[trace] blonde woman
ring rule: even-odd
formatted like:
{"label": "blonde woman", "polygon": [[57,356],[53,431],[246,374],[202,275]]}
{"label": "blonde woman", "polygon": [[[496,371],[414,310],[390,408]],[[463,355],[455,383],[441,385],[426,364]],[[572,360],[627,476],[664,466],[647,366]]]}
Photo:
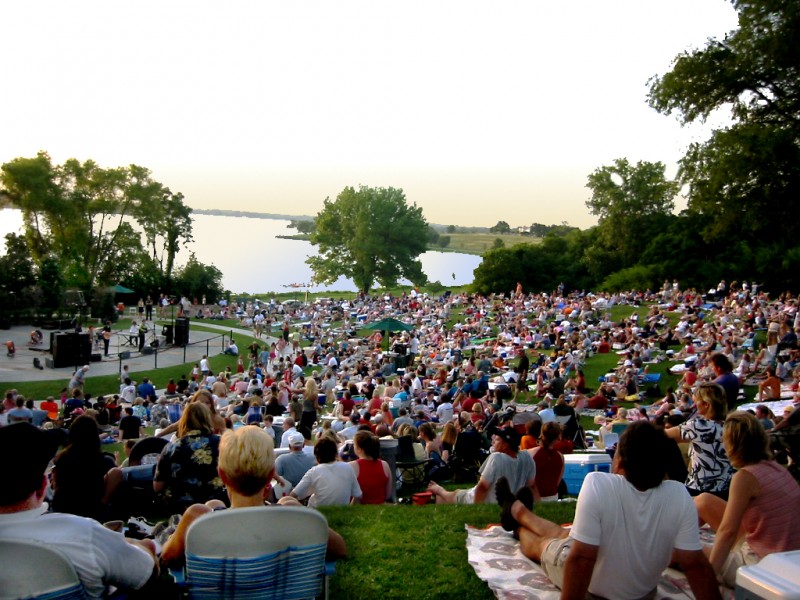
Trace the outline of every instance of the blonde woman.
{"label": "blonde woman", "polygon": [[731,481],[729,498],[727,502],[711,494],[702,494],[694,499],[701,522],[707,523],[717,532],[710,554],[710,561],[720,581],[728,587],[734,587],[737,567],[758,563],[764,556],[772,553],[800,550],[800,513],[790,507],[800,507],[800,488],[787,469],[774,461],[769,450],[768,436],[758,419],[750,413],[739,411],[728,416],[723,427],[723,443],[731,463],[737,470]]}
{"label": "blonde woman", "polygon": [[686,486],[692,497],[707,491],[726,500],[733,471],[722,441],[723,422],[727,412],[727,397],[723,387],[714,383],[701,383],[694,392],[694,400],[697,410],[697,416],[675,427],[666,430],[668,437],[678,442],[686,441],[690,444],[689,453],[690,463]]}

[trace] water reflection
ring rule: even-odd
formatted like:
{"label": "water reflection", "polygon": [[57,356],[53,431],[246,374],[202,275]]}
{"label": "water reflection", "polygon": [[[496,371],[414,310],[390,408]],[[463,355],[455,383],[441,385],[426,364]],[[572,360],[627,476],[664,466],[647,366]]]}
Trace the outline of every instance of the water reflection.
{"label": "water reflection", "polygon": [[[192,251],[202,263],[214,265],[222,271],[224,287],[235,292],[260,293],[287,291],[284,286],[295,283],[307,284],[313,274],[304,260],[315,252],[310,242],[280,239],[275,235],[292,235],[296,230],[287,228],[289,221],[200,215],[194,215],[194,241],[180,251],[177,258],[177,265],[183,265]],[[430,281],[439,281],[445,286],[457,286],[472,283],[474,270],[481,263],[481,257],[467,254],[435,252],[427,252],[420,256],[423,269]],[[3,208],[0,212],[0,240],[9,232],[21,233],[22,217],[20,210]],[[311,287],[311,291],[356,291],[356,285],[349,279],[341,278],[331,285]]]}

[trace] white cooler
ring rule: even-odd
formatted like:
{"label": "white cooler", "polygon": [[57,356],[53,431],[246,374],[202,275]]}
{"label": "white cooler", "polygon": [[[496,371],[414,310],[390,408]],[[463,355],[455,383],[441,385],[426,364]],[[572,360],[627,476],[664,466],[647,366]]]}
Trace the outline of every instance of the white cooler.
{"label": "white cooler", "polygon": [[800,600],[800,550],[767,555],[756,565],[741,567],[736,574],[735,600]]}

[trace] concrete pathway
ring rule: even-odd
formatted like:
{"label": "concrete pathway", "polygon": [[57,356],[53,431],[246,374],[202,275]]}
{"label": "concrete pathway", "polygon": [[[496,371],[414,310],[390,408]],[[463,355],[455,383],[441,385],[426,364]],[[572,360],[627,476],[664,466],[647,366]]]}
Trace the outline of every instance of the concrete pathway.
{"label": "concrete pathway", "polygon": [[[222,339],[219,335],[231,333],[252,338],[252,329],[234,328],[205,321],[191,320],[189,337],[190,344],[185,347],[168,347],[159,349],[157,354],[141,354],[136,347],[127,345],[127,336],[115,333],[110,342],[110,355],[99,362],[90,362],[89,376],[120,374],[123,365],[127,365],[130,372],[135,372],[199,361],[205,353],[211,356],[220,355],[228,345],[228,338]],[[15,326],[8,330],[0,330],[0,344],[10,340],[16,345],[16,357],[7,357],[4,345],[0,354],[0,382],[43,381],[68,381],[75,369],[84,365],[72,365],[58,369],[46,367],[46,358],[52,358],[49,348],[50,331],[42,330],[45,338],[44,343],[38,346],[29,345],[31,331],[35,328],[29,326]],[[262,336],[258,342],[268,345],[278,340],[273,336]],[[38,358],[44,369],[34,368],[34,358]],[[93,348],[93,352],[102,354],[102,344]],[[158,332],[164,323],[156,321],[155,328]],[[129,357],[123,358],[124,352],[129,352]],[[202,330],[194,326],[202,326]]]}

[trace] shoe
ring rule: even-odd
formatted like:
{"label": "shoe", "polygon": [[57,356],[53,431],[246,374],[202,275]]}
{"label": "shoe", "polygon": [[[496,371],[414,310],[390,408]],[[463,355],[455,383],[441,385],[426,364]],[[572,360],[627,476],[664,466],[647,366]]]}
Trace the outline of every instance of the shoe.
{"label": "shoe", "polygon": [[128,527],[130,528],[134,527],[137,528],[147,535],[152,535],[154,525],[148,522],[142,517],[130,517],[127,523]]}
{"label": "shoe", "polygon": [[528,510],[532,511],[534,504],[534,499],[532,491],[529,487],[525,486],[518,491],[516,495],[516,500],[520,501]]}
{"label": "shoe", "polygon": [[515,531],[519,526],[517,522],[511,514],[511,507],[516,499],[510,488],[506,477],[502,477],[495,483],[495,491],[498,503],[502,507],[501,516],[501,526],[507,531]]}

